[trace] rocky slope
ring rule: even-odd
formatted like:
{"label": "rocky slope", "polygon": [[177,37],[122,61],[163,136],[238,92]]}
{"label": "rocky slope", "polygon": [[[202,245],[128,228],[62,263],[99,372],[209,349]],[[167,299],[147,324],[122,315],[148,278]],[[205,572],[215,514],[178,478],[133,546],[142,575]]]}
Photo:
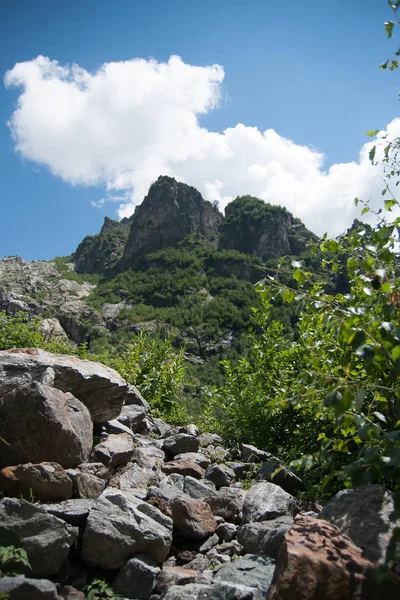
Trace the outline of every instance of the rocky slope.
{"label": "rocky slope", "polygon": [[96,576],[106,580],[115,593],[126,599],[177,600],[348,600],[352,599],[391,600],[400,597],[400,580],[394,570],[383,582],[374,578],[374,568],[383,562],[393,527],[400,525],[389,518],[393,509],[393,496],[378,485],[339,493],[324,507],[304,504],[295,498],[302,481],[283,466],[277,458],[250,445],[230,449],[216,434],[200,433],[194,425],[176,428],[153,416],[144,398],[115,372],[98,364],[32,349],[0,352],[0,490],[0,545],[24,548],[31,566],[18,564],[21,576],[1,574],[0,593],[12,600],[84,600],[84,589]]}

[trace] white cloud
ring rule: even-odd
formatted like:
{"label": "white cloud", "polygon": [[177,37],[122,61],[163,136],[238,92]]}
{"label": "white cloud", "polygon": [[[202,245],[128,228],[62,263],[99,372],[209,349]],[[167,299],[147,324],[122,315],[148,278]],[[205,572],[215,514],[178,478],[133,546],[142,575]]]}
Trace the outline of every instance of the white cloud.
{"label": "white cloud", "polygon": [[[299,145],[270,129],[263,133],[256,128],[239,124],[220,133],[212,132],[200,126],[198,117],[218,107],[224,73],[220,65],[202,67],[185,64],[178,56],[172,56],[167,63],[141,59],[105,64],[95,73],[89,73],[77,65],[65,67],[40,55],[34,60],[16,64],[5,76],[5,86],[22,88],[16,108],[9,122],[16,149],[23,157],[46,167],[55,175],[73,184],[104,185],[108,194],[105,200],[122,202],[118,211],[121,217],[132,214],[134,206],[142,200],[150,184],[161,174],[173,176],[198,188],[208,200],[217,200],[222,208],[237,195],[248,194],[259,196],[271,203],[284,205],[317,233],[340,234],[358,214],[352,200],[357,197],[369,200],[376,207],[380,201],[382,185],[379,169],[371,166],[368,155],[372,142],[365,144],[361,149],[358,162],[335,164],[325,172],[323,154],[314,149]],[[387,127],[390,138],[400,135],[400,119],[396,119]],[[104,204],[103,198],[96,206]]]}

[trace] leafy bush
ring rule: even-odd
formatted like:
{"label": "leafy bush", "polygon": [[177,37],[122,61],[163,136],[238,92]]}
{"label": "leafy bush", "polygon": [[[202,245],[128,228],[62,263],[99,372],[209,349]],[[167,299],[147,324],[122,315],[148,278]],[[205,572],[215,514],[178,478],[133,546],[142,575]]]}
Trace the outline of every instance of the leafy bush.
{"label": "leafy bush", "polygon": [[26,551],[22,548],[17,548],[13,546],[0,546],[0,577],[7,576],[15,576],[20,574],[19,568],[25,570],[26,567],[30,569],[31,567]]}

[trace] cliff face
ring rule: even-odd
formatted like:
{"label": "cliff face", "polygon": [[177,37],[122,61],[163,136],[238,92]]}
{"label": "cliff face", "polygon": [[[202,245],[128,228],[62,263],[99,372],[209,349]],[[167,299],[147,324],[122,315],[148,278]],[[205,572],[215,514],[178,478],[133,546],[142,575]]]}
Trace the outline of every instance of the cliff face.
{"label": "cliff face", "polygon": [[249,196],[237,197],[226,208],[225,217],[221,227],[220,249],[234,249],[240,252],[254,255],[263,260],[267,260],[271,258],[278,258],[284,255],[297,255],[305,250],[308,242],[317,240],[316,236],[306,229],[302,222],[294,217],[284,208],[267,204],[260,199]]}
{"label": "cliff face", "polygon": [[219,228],[222,221],[222,216],[210,202],[204,200],[200,193],[194,188],[169,177],[162,176],[151,187],[142,204],[136,208],[135,212],[131,219],[131,229],[122,258],[117,267],[119,271],[137,267],[143,260],[146,254],[174,246],[188,235],[193,234],[200,234],[212,244],[217,244]]}
{"label": "cliff face", "polygon": [[86,236],[79,245],[72,258],[75,264],[75,268],[78,273],[83,273],[92,274],[97,273],[107,275],[111,273],[117,263],[121,258],[123,254],[125,245],[129,237],[130,220],[125,219],[121,222],[115,221],[105,217],[103,226],[100,233],[92,236]]}

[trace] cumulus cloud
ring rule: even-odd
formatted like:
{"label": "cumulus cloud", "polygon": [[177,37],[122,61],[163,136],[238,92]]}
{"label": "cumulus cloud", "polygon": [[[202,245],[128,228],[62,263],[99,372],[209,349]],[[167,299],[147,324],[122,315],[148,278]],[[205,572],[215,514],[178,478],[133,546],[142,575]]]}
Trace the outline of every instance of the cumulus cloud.
{"label": "cumulus cloud", "polygon": [[[77,65],[66,67],[40,55],[34,60],[18,63],[5,76],[5,86],[22,88],[15,108],[9,122],[16,149],[23,157],[46,167],[55,175],[72,184],[105,186],[107,193],[106,200],[120,202],[119,217],[131,215],[136,204],[141,202],[150,185],[160,174],[173,176],[196,187],[211,201],[217,200],[221,209],[237,195],[252,194],[272,203],[285,206],[317,233],[340,234],[358,214],[352,200],[358,196],[376,206],[380,203],[382,184],[379,169],[371,166],[368,155],[373,143],[369,142],[361,148],[358,161],[334,165],[324,171],[324,155],[315,149],[297,144],[271,129],[262,132],[256,128],[238,124],[220,133],[210,131],[200,125],[199,117],[219,107],[224,71],[220,65],[196,66],[185,64],[178,56],[171,56],[167,63],[141,59],[104,64],[96,73],[90,73]],[[400,119],[395,119],[387,128],[388,137],[400,136]],[[102,207],[103,198],[95,206]]]}

